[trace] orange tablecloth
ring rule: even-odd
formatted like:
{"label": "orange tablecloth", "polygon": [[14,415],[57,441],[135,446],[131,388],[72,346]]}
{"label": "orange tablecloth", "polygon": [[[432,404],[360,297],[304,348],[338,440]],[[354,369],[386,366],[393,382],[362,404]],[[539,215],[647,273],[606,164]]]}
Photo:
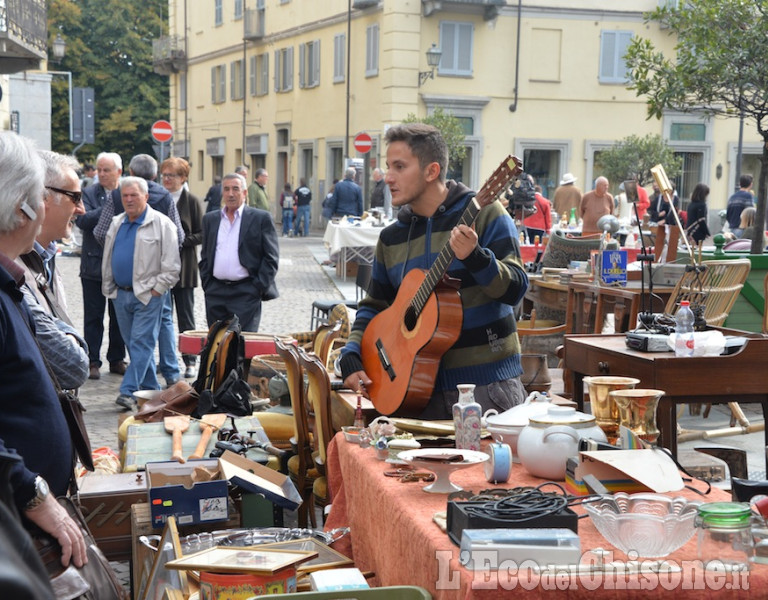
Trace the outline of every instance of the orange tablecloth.
{"label": "orange tablecloth", "polygon": [[[430,590],[434,598],[487,599],[509,597],[511,588],[537,596],[556,594],[560,598],[631,598],[641,594],[643,598],[690,598],[698,600],[711,597],[762,597],[768,589],[768,566],[754,565],[752,571],[735,579],[719,574],[720,579],[683,564],[683,571],[660,581],[651,575],[641,575],[629,580],[644,587],[633,590],[618,589],[626,586],[602,579],[600,574],[572,578],[564,577],[535,581],[505,577],[505,571],[469,571],[458,564],[459,550],[432,520],[433,513],[446,510],[446,496],[422,492],[423,482],[401,483],[396,478],[383,477],[383,472],[394,467],[376,459],[373,451],[348,443],[339,433],[330,444],[328,460],[329,485],[332,493],[332,508],[326,523],[326,529],[349,525],[351,532],[351,547],[337,548],[350,554],[359,569],[375,571],[377,585],[418,585]],[[582,551],[600,547],[614,552],[613,560],[626,560],[626,555],[613,548],[597,531],[587,516],[579,522]],[[498,486],[487,483],[481,464],[452,473],[451,481],[474,492]],[[543,481],[527,474],[521,465],[514,464],[512,480],[505,487],[540,485]],[[696,559],[696,535],[687,544],[668,559],[677,561]],[[704,501],[728,501],[728,493],[713,489]],[[697,494],[684,489],[679,495],[701,499]],[[583,514],[583,509],[576,508],[576,513]]]}

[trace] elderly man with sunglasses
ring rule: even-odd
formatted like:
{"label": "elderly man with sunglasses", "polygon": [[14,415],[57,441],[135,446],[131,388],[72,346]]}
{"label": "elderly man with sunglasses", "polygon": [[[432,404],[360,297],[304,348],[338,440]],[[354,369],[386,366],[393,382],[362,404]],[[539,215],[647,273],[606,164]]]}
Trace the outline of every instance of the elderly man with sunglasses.
{"label": "elderly man with sunglasses", "polygon": [[76,170],[79,165],[73,157],[40,150],[39,154],[45,166],[45,189],[43,199],[46,208],[45,217],[35,239],[33,250],[18,257],[15,262],[25,270],[25,283],[21,289],[35,323],[36,336],[41,349],[62,389],[75,389],[84,384],[89,375],[89,360],[87,344],[75,329],[67,312],[67,304],[60,276],[55,266],[57,250],[56,240],[70,236],[75,217],[85,213],[80,190],[80,182]]}

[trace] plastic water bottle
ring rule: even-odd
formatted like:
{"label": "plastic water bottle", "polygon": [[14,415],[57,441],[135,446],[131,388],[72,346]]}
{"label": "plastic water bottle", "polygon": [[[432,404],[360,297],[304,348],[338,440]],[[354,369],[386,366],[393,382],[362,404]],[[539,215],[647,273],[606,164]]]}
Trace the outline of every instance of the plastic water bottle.
{"label": "plastic water bottle", "polygon": [[695,317],[691,310],[689,301],[684,300],[680,302],[680,307],[675,316],[676,323],[675,332],[675,354],[679,357],[691,357],[694,353],[694,336],[693,329]]}

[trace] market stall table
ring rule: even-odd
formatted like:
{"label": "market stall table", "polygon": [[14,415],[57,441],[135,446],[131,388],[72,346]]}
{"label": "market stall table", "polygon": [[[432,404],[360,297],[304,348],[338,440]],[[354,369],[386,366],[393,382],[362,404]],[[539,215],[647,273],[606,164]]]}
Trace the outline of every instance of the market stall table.
{"label": "market stall table", "polygon": [[348,221],[342,220],[337,223],[332,221],[328,223],[323,239],[324,243],[328,249],[330,257],[337,255],[341,263],[342,280],[346,280],[347,264],[354,260],[370,263],[373,257],[373,252],[383,227],[367,223],[350,224]]}
{"label": "market stall table", "polygon": [[[434,513],[446,510],[446,495],[424,493],[424,482],[403,483],[382,473],[394,467],[376,459],[373,451],[347,442],[339,433],[330,443],[328,465],[329,483],[332,493],[332,508],[325,525],[327,530],[343,526],[351,526],[351,552],[358,569],[375,571],[377,585],[417,585],[428,589],[435,599],[477,599],[510,598],[510,588],[528,592],[528,598],[553,596],[578,599],[628,598],[639,592],[617,591],[615,576],[609,576],[603,581],[599,572],[580,577],[563,574],[541,580],[522,578],[518,581],[510,571],[470,571],[459,564],[459,550],[432,520]],[[642,598],[688,598],[699,600],[719,592],[706,586],[703,571],[686,562],[681,573],[660,580],[651,574],[635,577],[634,583],[643,585]],[[528,475],[521,465],[515,464],[510,482],[502,485],[487,483],[482,464],[452,473],[452,482],[476,493],[489,488],[539,485],[544,481]],[[733,578],[720,572],[719,590],[727,583],[733,588],[729,597],[745,598],[768,585],[768,567],[756,564],[750,573]],[[613,552],[613,557],[605,560],[626,560],[626,556],[611,546],[597,531],[588,517],[578,521],[582,552],[599,547]],[[695,537],[668,558],[676,562],[696,559],[697,551]],[[708,496],[702,497],[687,489],[674,494],[705,501],[727,501],[731,497],[721,490],[713,489]],[[584,514],[583,508],[575,508],[577,513]],[[591,560],[588,555],[583,562]]]}

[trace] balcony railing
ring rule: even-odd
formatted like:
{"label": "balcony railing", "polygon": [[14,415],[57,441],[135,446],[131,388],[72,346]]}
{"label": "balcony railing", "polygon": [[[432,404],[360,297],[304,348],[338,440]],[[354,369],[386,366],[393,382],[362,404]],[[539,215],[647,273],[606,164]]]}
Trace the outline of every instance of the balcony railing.
{"label": "balcony railing", "polygon": [[162,75],[168,75],[187,70],[187,63],[185,49],[184,51],[185,42],[184,38],[177,36],[164,36],[157,39],[153,40],[153,67],[155,72]]}
{"label": "balcony railing", "polygon": [[477,13],[482,13],[484,20],[491,20],[497,17],[499,12],[500,8],[506,6],[506,0],[422,0],[423,12],[423,16],[429,16],[436,12],[441,10],[452,11],[459,7],[471,10],[476,9]]}
{"label": "balcony railing", "polygon": [[47,47],[47,12],[45,0],[6,0],[0,3],[0,74],[14,73],[30,69],[36,69],[40,67],[40,61],[46,57]]}
{"label": "balcony railing", "polygon": [[265,8],[258,8],[256,9],[247,9],[245,16],[245,31],[244,35],[247,40],[255,40],[263,38],[265,34]]}

